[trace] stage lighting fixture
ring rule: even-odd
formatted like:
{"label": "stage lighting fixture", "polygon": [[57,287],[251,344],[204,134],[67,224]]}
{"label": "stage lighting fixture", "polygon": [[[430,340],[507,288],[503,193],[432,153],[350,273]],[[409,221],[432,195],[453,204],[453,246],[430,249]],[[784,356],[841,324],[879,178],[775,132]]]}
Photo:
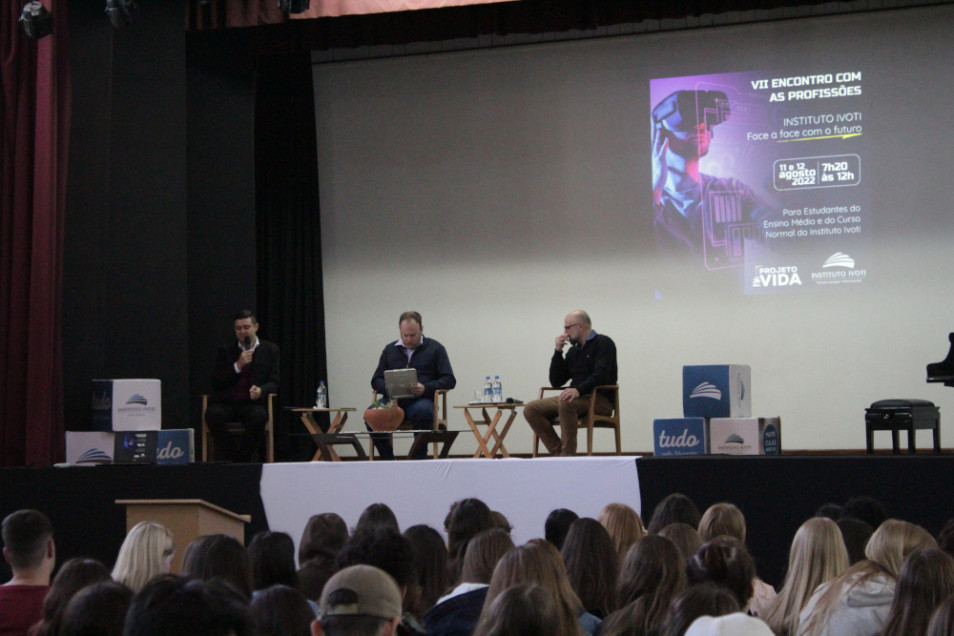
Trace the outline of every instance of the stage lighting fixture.
{"label": "stage lighting fixture", "polygon": [[124,26],[132,23],[132,11],[138,7],[134,0],[107,0],[106,7],[106,12],[111,24],[115,29],[119,29]]}
{"label": "stage lighting fixture", "polygon": [[291,14],[299,14],[308,11],[310,7],[310,0],[278,0],[278,5],[281,10]]}
{"label": "stage lighting fixture", "polygon": [[52,15],[40,1],[31,1],[24,5],[19,21],[22,23],[24,31],[28,38],[36,40],[52,34],[54,20]]}

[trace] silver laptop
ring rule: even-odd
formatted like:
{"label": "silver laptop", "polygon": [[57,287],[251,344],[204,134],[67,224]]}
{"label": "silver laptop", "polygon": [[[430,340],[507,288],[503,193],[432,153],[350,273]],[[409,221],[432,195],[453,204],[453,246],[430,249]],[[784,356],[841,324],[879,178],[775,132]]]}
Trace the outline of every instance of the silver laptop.
{"label": "silver laptop", "polygon": [[384,373],[385,387],[389,399],[399,399],[403,398],[414,397],[410,388],[417,383],[417,371],[413,368],[405,368],[407,369],[387,370]]}

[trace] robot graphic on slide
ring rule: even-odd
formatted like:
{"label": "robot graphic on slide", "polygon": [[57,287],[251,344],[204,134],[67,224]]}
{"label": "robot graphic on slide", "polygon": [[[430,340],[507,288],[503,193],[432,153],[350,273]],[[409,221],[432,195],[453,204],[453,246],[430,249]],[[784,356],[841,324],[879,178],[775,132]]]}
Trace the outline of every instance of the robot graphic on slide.
{"label": "robot graphic on slide", "polygon": [[653,228],[657,245],[663,254],[682,255],[711,271],[742,266],[744,240],[760,238],[760,219],[773,215],[773,210],[759,199],[749,186],[731,177],[718,177],[700,172],[700,161],[709,151],[714,129],[732,116],[732,106],[726,93],[719,90],[676,90],[660,101],[652,111]]}

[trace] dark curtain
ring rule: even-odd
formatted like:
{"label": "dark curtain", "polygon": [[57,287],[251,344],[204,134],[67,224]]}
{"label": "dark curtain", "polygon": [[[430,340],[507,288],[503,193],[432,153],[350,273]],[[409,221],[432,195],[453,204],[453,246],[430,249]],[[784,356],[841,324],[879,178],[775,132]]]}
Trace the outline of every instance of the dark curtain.
{"label": "dark curtain", "polygon": [[[282,406],[312,405],[318,381],[327,377],[326,370],[318,184],[317,150],[312,72],[309,52],[288,55],[262,55],[257,58],[255,97],[255,158],[257,262],[257,309],[260,321],[268,327],[272,339],[282,343],[280,401]],[[304,433],[304,428],[293,418],[284,414],[276,419],[277,456],[283,460],[310,459],[314,447],[308,438],[290,437],[286,433]]]}
{"label": "dark curtain", "polygon": [[4,2],[0,11],[0,78],[4,92],[0,104],[2,161],[0,167],[2,210],[0,217],[0,465],[49,465],[63,458],[62,364],[60,340],[63,237],[70,111],[67,0],[49,0],[44,3],[55,15],[54,34],[37,41],[29,40],[18,23],[22,2]]}

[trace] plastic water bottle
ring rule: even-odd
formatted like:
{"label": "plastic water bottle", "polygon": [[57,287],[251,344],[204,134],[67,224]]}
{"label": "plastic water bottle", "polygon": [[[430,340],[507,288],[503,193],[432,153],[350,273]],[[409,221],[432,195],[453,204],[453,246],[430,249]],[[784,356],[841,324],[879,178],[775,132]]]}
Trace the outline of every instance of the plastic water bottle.
{"label": "plastic water bottle", "polygon": [[486,378],[483,389],[483,403],[491,403],[493,400],[493,390],[491,381],[490,376],[486,376]]}
{"label": "plastic water bottle", "polygon": [[315,403],[314,408],[318,408],[322,409],[327,408],[327,389],[323,380],[321,380],[319,385],[316,391],[316,399]]}
{"label": "plastic water bottle", "polygon": [[492,396],[493,402],[498,404],[503,402],[502,389],[502,385],[499,376],[495,376],[492,386]]}

